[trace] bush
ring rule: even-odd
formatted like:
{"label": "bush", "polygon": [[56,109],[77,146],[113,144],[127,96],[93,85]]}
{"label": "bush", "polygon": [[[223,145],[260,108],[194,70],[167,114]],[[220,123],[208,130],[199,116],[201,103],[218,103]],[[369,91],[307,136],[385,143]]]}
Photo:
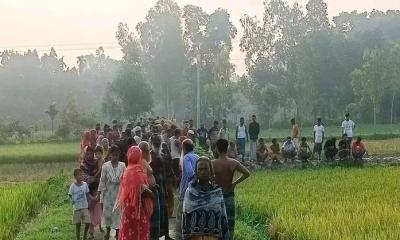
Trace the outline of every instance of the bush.
{"label": "bush", "polygon": [[70,134],[71,131],[70,130],[69,126],[65,125],[60,125],[60,126],[56,131],[56,136],[63,138],[67,138]]}

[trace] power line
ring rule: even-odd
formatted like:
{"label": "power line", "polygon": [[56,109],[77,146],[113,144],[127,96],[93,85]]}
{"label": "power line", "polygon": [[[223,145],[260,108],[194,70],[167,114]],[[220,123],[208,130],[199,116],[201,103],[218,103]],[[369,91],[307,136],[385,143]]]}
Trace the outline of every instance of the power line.
{"label": "power line", "polygon": [[42,47],[46,48],[55,47],[76,46],[83,46],[94,45],[98,46],[107,45],[115,45],[118,43],[114,42],[95,42],[91,43],[67,43],[53,44],[49,44],[31,45],[23,45],[5,46],[0,46],[0,48],[4,48],[8,49],[15,48],[38,48]]}
{"label": "power line", "polygon": [[[73,48],[61,48],[59,49],[55,48],[56,51],[64,51],[62,52],[69,51],[76,51],[91,50],[95,50],[99,47],[97,46],[95,47],[91,47]],[[29,49],[31,50],[35,50],[38,52],[47,52],[49,51],[51,47],[47,47],[49,48],[38,49],[34,48],[29,48],[19,51],[25,51]],[[121,48],[119,45],[117,46],[102,46],[104,50],[110,49],[114,49]],[[12,48],[6,49],[4,49],[0,47],[1,52],[2,51],[7,50],[17,50]]]}

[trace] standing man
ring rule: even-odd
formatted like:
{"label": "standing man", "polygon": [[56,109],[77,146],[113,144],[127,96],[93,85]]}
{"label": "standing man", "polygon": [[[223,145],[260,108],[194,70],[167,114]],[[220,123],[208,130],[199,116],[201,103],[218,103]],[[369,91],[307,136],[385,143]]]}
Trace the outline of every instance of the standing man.
{"label": "standing man", "polygon": [[256,122],[256,115],[253,115],[252,117],[252,121],[249,125],[250,144],[250,160],[257,160],[257,144],[258,138],[260,131],[260,126],[258,122]]}
{"label": "standing man", "polygon": [[224,139],[229,141],[229,129],[227,127],[227,123],[226,119],[223,119],[222,122],[222,127],[219,131],[219,139]]}
{"label": "standing man", "polygon": [[318,160],[321,161],[322,144],[324,140],[324,134],[325,130],[323,124],[322,126],[321,118],[318,118],[317,120],[317,124],[315,125],[313,129],[314,135],[314,142],[313,157],[315,153],[318,153]]}
{"label": "standing man", "polygon": [[201,124],[200,128],[197,130],[197,134],[198,138],[199,146],[206,150],[208,150],[207,143],[208,132],[206,128],[205,129],[204,124]]}
{"label": "standing man", "polygon": [[213,127],[209,129],[208,135],[210,142],[212,152],[216,151],[215,150],[215,145],[218,139],[219,130],[218,125],[219,124],[217,120],[215,120],[214,123]]}
{"label": "standing man", "polygon": [[296,151],[300,150],[299,149],[299,142],[300,132],[298,124],[297,125],[296,121],[295,118],[291,119],[292,129],[291,133],[292,139],[292,140],[296,148]]}
{"label": "standing man", "polygon": [[[218,154],[218,158],[213,161],[213,166],[215,174],[215,178],[216,184],[220,186],[223,192],[227,215],[228,221],[228,229],[230,233],[230,239],[233,239],[235,222],[235,210],[234,191],[236,186],[250,176],[249,170],[245,167],[238,161],[234,159],[227,157],[228,141],[224,139],[219,139],[216,144],[216,149]],[[239,173],[240,177],[234,180],[235,171]]]}
{"label": "standing man", "polygon": [[243,161],[244,159],[245,151],[246,139],[248,143],[248,131],[244,123],[244,119],[245,118],[241,117],[239,126],[237,126],[236,131],[236,138],[238,149],[238,154],[241,154],[242,160]]}
{"label": "standing man", "polygon": [[175,240],[182,240],[182,226],[183,206],[183,202],[185,193],[187,188],[188,188],[189,184],[193,179],[195,174],[196,164],[199,157],[193,152],[194,148],[194,145],[191,139],[185,139],[182,144],[183,154],[184,154],[182,163],[181,168],[182,166],[182,177],[180,183],[179,196],[179,200],[176,217],[176,230],[175,235],[176,233]]}
{"label": "standing man", "polygon": [[194,122],[191,118],[191,120],[189,120],[189,129],[188,134],[190,130],[193,132],[193,139],[192,139],[196,146],[197,137],[198,139],[197,132],[197,131],[195,127],[194,126]]}
{"label": "standing man", "polygon": [[350,119],[350,114],[348,113],[345,114],[345,119],[342,123],[341,127],[342,129],[342,133],[347,135],[346,136],[345,140],[347,145],[347,147],[349,150],[351,145],[353,135],[353,131],[355,128],[355,123],[351,120]]}
{"label": "standing man", "polygon": [[181,142],[180,140],[181,130],[177,128],[174,130],[174,134],[170,139],[170,146],[172,162],[172,169],[177,180],[178,178],[179,180],[180,174],[179,163],[181,155]]}

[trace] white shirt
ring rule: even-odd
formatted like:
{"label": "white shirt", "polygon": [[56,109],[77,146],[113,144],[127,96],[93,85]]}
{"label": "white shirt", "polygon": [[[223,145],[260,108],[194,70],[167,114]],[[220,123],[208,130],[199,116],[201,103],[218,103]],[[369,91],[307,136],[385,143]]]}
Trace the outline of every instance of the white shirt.
{"label": "white shirt", "polygon": [[89,192],[88,186],[86,182],[82,182],[82,185],[80,186],[76,185],[76,183],[72,183],[69,189],[69,193],[67,193],[71,196],[73,203],[73,209],[74,211],[82,209],[87,209],[88,207],[88,202],[86,196],[87,192],[88,194]]}
{"label": "white shirt", "polygon": [[324,127],[323,125],[317,126],[319,125],[315,125],[313,130],[315,134],[315,143],[322,143],[323,139]]}
{"label": "white shirt", "polygon": [[343,130],[343,134],[346,134],[348,138],[349,137],[353,137],[353,130],[355,126],[355,123],[351,120],[345,120],[343,121],[341,126]]}
{"label": "white shirt", "polygon": [[245,138],[246,138],[246,127],[245,125],[241,126],[239,124],[238,129],[237,137],[238,139]]}
{"label": "white shirt", "polygon": [[178,148],[175,144],[176,139],[177,140],[175,136],[174,136],[170,138],[170,142],[171,156],[172,159],[176,159],[182,157],[179,155],[181,155],[179,151],[179,146]]}
{"label": "white shirt", "polygon": [[227,129],[221,128],[218,135],[219,135],[219,138],[222,139],[229,140],[229,130],[230,129],[226,128]]}

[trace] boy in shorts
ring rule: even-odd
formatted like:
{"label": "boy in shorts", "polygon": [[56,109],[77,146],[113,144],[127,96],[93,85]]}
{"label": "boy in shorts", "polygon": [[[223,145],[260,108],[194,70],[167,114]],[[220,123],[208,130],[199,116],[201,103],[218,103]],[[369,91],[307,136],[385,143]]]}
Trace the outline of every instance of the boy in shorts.
{"label": "boy in shorts", "polygon": [[87,194],[89,193],[89,189],[87,183],[83,181],[83,171],[80,169],[74,169],[74,177],[76,181],[72,183],[69,189],[69,193],[68,194],[72,202],[73,206],[73,219],[72,221],[75,226],[76,224],[76,240],[80,240],[80,236],[81,224],[84,223],[85,225],[83,240],[86,240],[89,228],[91,222],[88,207]]}

